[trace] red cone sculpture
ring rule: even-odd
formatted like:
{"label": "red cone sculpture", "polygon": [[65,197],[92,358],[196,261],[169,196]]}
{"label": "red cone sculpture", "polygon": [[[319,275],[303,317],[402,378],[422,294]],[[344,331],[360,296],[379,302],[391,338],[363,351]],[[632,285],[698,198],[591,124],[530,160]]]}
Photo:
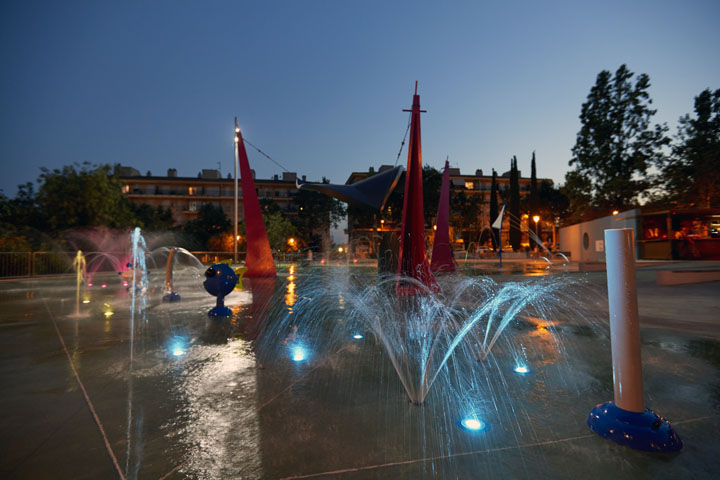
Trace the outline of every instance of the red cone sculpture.
{"label": "red cone sculpture", "polygon": [[245,265],[248,269],[243,276],[248,278],[261,277],[276,277],[276,271],[263,220],[255,186],[240,129],[236,127],[236,139],[240,171],[243,206],[246,229],[246,254]]}
{"label": "red cone sculpture", "polygon": [[[422,162],[420,116],[420,102],[416,84],[411,113],[411,124],[402,216],[402,224],[398,265],[398,275],[415,279],[427,287],[431,291],[438,291],[439,287],[429,267],[426,253],[424,229],[425,228],[423,204]],[[399,280],[396,286],[397,294],[412,294],[423,293],[427,291],[417,285]]]}

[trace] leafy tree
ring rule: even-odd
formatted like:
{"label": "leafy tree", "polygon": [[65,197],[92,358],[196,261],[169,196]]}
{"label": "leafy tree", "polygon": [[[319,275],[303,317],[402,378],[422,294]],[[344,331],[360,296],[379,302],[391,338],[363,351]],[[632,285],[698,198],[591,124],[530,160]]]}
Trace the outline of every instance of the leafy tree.
{"label": "leafy tree", "polygon": [[423,168],[422,176],[423,182],[423,208],[426,221],[428,221],[433,218],[437,217],[441,186],[443,173],[432,166],[426,165]]}
{"label": "leafy tree", "polygon": [[509,241],[514,251],[520,251],[521,245],[522,233],[520,229],[520,204],[519,181],[519,174],[517,166],[517,159],[514,155],[511,161],[511,166],[509,184],[509,205],[508,209],[510,220]]}
{"label": "leafy tree", "polygon": [[480,214],[482,206],[482,198],[477,195],[467,195],[464,191],[460,191],[451,196],[450,221],[451,225],[456,229],[469,233],[463,236],[466,246],[472,241],[476,241],[479,237],[481,222]]}
{"label": "leafy tree", "polygon": [[568,208],[567,215],[564,216],[564,222],[567,226],[593,217],[593,207],[592,184],[591,180],[576,170],[572,170],[566,173],[564,185],[560,187],[560,191],[568,200]]}
{"label": "leafy tree", "polygon": [[[605,210],[621,209],[635,204],[637,197],[649,187],[649,181],[644,177],[651,163],[659,163],[663,157],[662,148],[670,142],[665,135],[668,126],[656,125],[650,129],[650,121],[656,111],[650,108],[652,102],[647,92],[651,82],[648,75],[641,74],[632,82],[634,74],[623,63],[613,75],[607,69],[600,72],[581,110],[580,119],[582,125],[572,151],[573,156],[568,164],[576,168],[567,174],[565,188],[571,200],[571,206],[581,208],[576,202],[590,195],[592,206]],[[589,186],[589,190],[579,190]]]}
{"label": "leafy tree", "polygon": [[130,203],[130,209],[135,219],[135,224],[148,231],[159,231],[168,230],[173,227],[173,223],[172,212],[168,209],[158,206],[155,208],[147,204],[140,204]]}
{"label": "leafy tree", "polygon": [[[491,226],[496,219],[499,213],[498,200],[498,194],[497,175],[496,171],[492,168],[492,177],[490,198],[489,213],[490,216],[489,223]],[[493,249],[497,249],[497,239],[494,234],[491,237],[492,241]]]}
{"label": "leafy tree", "polygon": [[108,165],[95,166],[86,162],[81,165],[76,164],[59,169],[49,170],[44,167],[38,181],[40,185],[36,198],[37,204],[43,215],[46,228],[56,231],[79,227],[107,226],[113,228],[132,227],[135,220],[130,207],[130,202],[122,195],[120,184],[111,172],[112,168]]}
{"label": "leafy tree", "polygon": [[265,216],[263,216],[265,223],[266,229],[271,249],[277,251],[288,251],[290,248],[287,242],[290,237],[296,238],[298,236],[298,232],[295,226],[291,223],[289,219],[279,212]]}
{"label": "leafy tree", "polygon": [[269,198],[260,198],[259,202],[262,214],[268,215],[280,212],[281,210],[280,206],[276,202]]}
{"label": "leafy tree", "polygon": [[[424,165],[422,174],[423,182],[423,207],[426,224],[429,224],[430,220],[436,217],[442,179],[442,173],[433,167],[428,165]],[[383,216],[392,220],[398,227],[401,223],[406,174],[403,173],[396,187],[390,196],[387,203],[386,210]]]}
{"label": "leafy tree", "polygon": [[720,89],[713,91],[706,89],[694,98],[694,118],[687,114],[680,118],[677,136],[672,154],[662,167],[663,181],[669,200],[685,204],[695,204],[707,208],[720,204]]}
{"label": "leafy tree", "polygon": [[[273,251],[288,251],[292,249],[288,244],[288,238],[298,238],[298,230],[291,222],[281,211],[276,211],[271,213],[263,213],[263,219],[270,246]],[[239,234],[244,238],[246,235],[246,226],[243,222],[239,227]]]}
{"label": "leafy tree", "polygon": [[29,182],[18,186],[18,191],[14,199],[9,199],[3,195],[0,201],[0,224],[2,224],[4,230],[22,227],[43,228],[44,226],[42,213],[37,204],[33,183]]}
{"label": "leafy tree", "polygon": [[195,247],[201,249],[209,248],[208,243],[211,237],[228,232],[232,224],[221,207],[213,205],[212,203],[203,203],[199,209],[197,218],[189,221],[183,226],[183,232],[195,240]]}
{"label": "leafy tree", "polygon": [[542,181],[538,190],[538,202],[537,213],[542,217],[553,222],[558,221],[566,216],[570,205],[569,198],[563,193],[561,189],[557,188],[549,181]]}
{"label": "leafy tree", "polygon": [[[320,250],[321,237],[316,231],[329,229],[332,225],[336,227],[346,214],[346,209],[343,203],[336,199],[318,192],[300,189],[294,196],[294,201],[297,206],[297,215],[292,221],[294,232],[291,236],[299,238],[300,242],[315,250]],[[328,179],[323,177],[322,183],[329,183]],[[291,235],[287,234],[285,240]]]}

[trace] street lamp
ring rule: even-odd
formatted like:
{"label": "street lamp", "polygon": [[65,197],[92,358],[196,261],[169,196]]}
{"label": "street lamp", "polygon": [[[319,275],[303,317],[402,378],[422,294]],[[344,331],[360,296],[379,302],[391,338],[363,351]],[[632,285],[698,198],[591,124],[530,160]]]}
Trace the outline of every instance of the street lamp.
{"label": "street lamp", "polygon": [[239,199],[238,190],[238,174],[239,152],[238,150],[239,146],[239,138],[240,130],[237,117],[235,117],[234,157],[233,166],[234,164],[234,223],[233,221],[234,229],[234,236],[235,240],[233,243],[233,263],[238,264],[238,244],[239,240],[238,229],[238,203]]}
{"label": "street lamp", "polygon": [[[535,224],[535,228],[534,230],[537,237],[539,238],[538,229],[538,223],[540,219],[540,217],[539,215],[535,215],[532,217]],[[537,249],[539,250],[539,244],[536,240]]]}

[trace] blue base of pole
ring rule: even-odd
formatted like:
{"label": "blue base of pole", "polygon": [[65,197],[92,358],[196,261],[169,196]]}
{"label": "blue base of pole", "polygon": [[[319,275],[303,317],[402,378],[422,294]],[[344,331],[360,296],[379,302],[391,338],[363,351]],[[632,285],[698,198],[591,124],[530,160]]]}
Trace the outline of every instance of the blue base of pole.
{"label": "blue base of pole", "polygon": [[173,302],[180,301],[181,299],[180,295],[176,292],[172,292],[167,294],[163,297],[163,301],[166,302]]}
{"label": "blue base of pole", "polygon": [[639,450],[664,453],[679,451],[683,445],[681,440],[667,420],[659,416],[651,410],[646,408],[644,412],[632,412],[619,408],[612,402],[597,405],[590,413],[587,422],[589,428],[602,437],[624,446]]}
{"label": "blue base of pole", "polygon": [[232,315],[232,311],[228,307],[222,306],[216,306],[209,311],[208,314],[211,317],[230,316]]}

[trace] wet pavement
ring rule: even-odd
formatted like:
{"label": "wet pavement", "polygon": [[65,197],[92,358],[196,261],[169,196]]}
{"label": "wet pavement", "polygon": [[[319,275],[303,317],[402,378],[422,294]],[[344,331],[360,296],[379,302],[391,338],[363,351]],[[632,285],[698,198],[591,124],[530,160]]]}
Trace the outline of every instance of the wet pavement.
{"label": "wet pavement", "polygon": [[[642,331],[646,405],[670,420],[685,444],[680,454],[644,454],[621,447],[594,435],[584,423],[592,406],[612,399],[612,374],[606,316],[607,302],[604,272],[565,273],[588,283],[582,294],[586,310],[576,318],[556,318],[550,329],[520,318],[506,333],[515,343],[528,345],[527,359],[533,370],[527,375],[515,375],[509,348],[500,342],[489,363],[460,359],[447,365],[448,373],[433,386],[423,406],[411,405],[378,339],[366,332],[360,340],[348,335],[303,353],[303,358],[282,342],[294,333],[289,328],[271,342],[276,347],[260,351],[253,340],[263,325],[266,304],[292,310],[306,278],[302,270],[285,266],[278,282],[248,282],[246,291],[232,293],[226,300],[234,315],[221,321],[206,316],[216,301],[202,290],[199,279],[177,280],[182,302],[162,304],[160,291],[150,294],[146,311],[130,315],[128,292],[109,276],[106,288],[88,288],[81,295],[90,302],[77,306],[71,278],[6,281],[0,284],[0,478],[236,478],[251,479],[330,478],[335,479],[418,478],[719,478],[720,470],[718,431],[720,418],[720,282],[658,287],[654,277],[658,264],[638,268],[638,289]],[[487,426],[480,432],[465,431],[457,425],[470,404]],[[496,277],[498,281],[534,281],[517,270]],[[342,320],[341,304],[333,315]]]}

